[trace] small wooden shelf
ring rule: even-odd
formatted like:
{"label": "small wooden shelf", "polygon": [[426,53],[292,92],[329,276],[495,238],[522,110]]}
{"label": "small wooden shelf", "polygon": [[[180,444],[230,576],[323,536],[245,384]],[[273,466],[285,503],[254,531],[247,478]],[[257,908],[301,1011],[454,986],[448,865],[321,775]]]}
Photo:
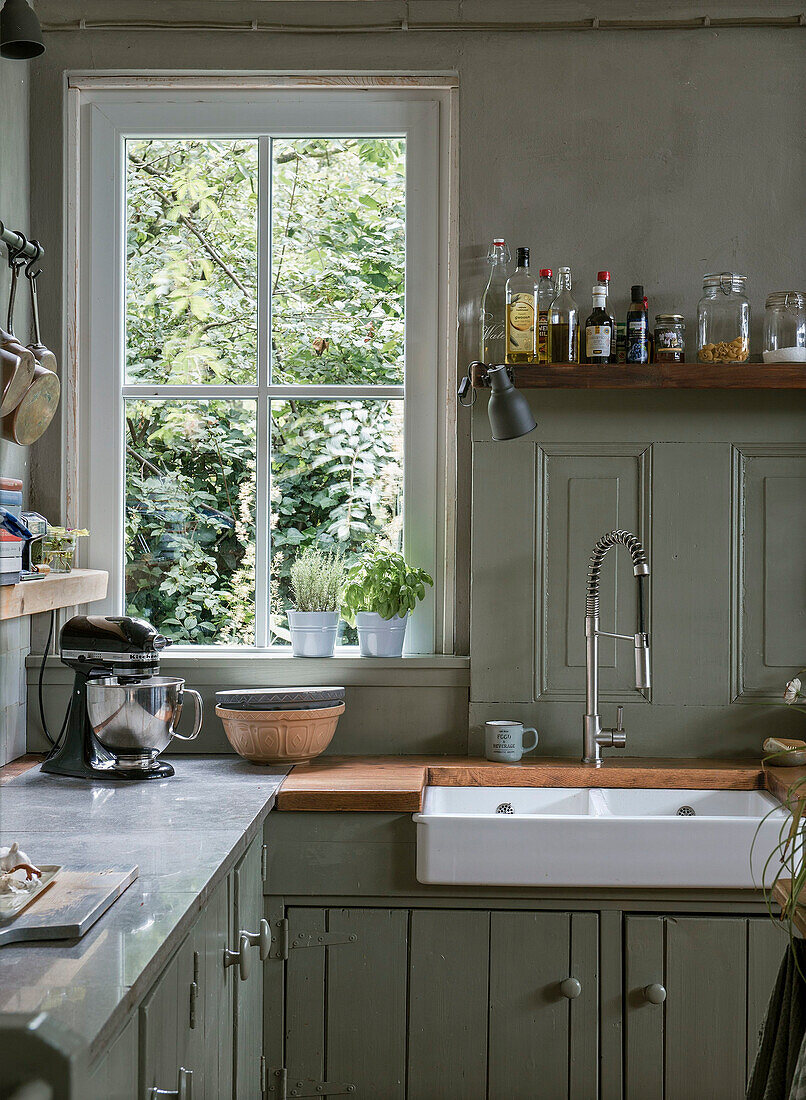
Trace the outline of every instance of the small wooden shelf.
{"label": "small wooden shelf", "polygon": [[102,570],[84,569],[75,569],[66,574],[48,574],[41,580],[28,580],[15,585],[0,587],[0,621],[46,612],[54,609],[93,602],[105,598],[107,590],[108,573]]}
{"label": "small wooden shelf", "polygon": [[[517,388],[642,389],[660,388],[683,389],[806,389],[806,364],[718,364],[692,363],[672,364],[656,363],[652,364],[620,364],[599,366],[570,364],[518,365],[510,367]],[[483,388],[483,371],[476,366],[472,384],[477,388]]]}

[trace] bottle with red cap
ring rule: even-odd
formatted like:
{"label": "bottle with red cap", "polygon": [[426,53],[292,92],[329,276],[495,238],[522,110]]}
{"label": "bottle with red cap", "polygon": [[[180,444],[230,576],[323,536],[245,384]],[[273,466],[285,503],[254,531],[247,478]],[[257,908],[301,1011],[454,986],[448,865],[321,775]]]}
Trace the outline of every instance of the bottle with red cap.
{"label": "bottle with red cap", "polygon": [[616,337],[617,329],[615,314],[611,306],[609,294],[610,271],[602,270],[597,273],[597,283],[604,287],[605,295],[604,310],[608,314],[611,323],[612,343],[608,359],[609,362],[614,363],[617,361]]}
{"label": "bottle with red cap", "polygon": [[552,269],[544,268],[539,270],[538,295],[538,363],[549,363],[549,343],[548,339],[549,317],[549,310],[557,292],[553,277]]}

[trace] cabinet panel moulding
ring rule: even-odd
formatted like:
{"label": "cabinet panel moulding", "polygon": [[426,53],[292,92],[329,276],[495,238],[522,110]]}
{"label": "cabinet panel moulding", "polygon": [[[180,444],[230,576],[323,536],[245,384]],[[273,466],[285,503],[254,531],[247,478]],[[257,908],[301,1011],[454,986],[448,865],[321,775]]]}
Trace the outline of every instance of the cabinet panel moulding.
{"label": "cabinet panel moulding", "polygon": [[780,702],[786,680],[802,666],[806,640],[806,446],[797,443],[735,444],[732,450],[731,521],[731,696],[735,703]]}
{"label": "cabinet panel moulding", "polygon": [[[651,557],[652,445],[646,442],[625,443],[574,443],[536,447],[535,477],[537,486],[535,575],[536,579],[535,698],[542,702],[585,702],[585,663],[584,640],[585,589],[590,551],[600,535],[618,526],[636,532]],[[600,667],[604,672],[601,699],[608,702],[651,701],[651,691],[637,692],[631,682],[633,664],[630,647],[603,639]],[[603,574],[602,628],[632,634],[635,628],[634,586],[630,585],[622,596],[620,610],[618,574],[624,568],[623,555],[614,548]],[[564,608],[550,608],[550,593],[565,591]],[[560,582],[551,567],[554,560],[564,572]],[[650,573],[650,632],[653,577]],[[597,493],[597,483],[602,484],[602,494]]]}

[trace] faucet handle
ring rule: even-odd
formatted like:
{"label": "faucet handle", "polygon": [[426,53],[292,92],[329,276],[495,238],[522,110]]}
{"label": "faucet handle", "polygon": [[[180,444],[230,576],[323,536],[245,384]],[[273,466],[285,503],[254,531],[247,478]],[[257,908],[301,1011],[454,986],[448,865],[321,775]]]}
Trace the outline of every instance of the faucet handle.
{"label": "faucet handle", "polygon": [[623,724],[623,716],[624,708],[620,704],[617,708],[617,719],[616,726],[607,731],[609,734],[609,746],[615,748],[622,748],[626,747],[627,736]]}

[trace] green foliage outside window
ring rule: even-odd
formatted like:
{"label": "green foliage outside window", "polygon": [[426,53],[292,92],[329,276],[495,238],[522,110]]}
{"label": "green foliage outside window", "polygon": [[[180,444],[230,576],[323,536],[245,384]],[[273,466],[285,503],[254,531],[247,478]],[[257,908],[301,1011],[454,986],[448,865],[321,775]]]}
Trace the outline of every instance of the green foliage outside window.
{"label": "green foliage outside window", "polygon": [[[272,380],[276,383],[401,384],[403,376],[405,209],[405,151],[402,139],[299,139],[274,142],[272,172]],[[256,140],[131,140],[127,146],[126,381],[169,385],[254,385],[257,380],[257,214],[259,194]],[[126,400],[126,611],[147,617],[177,643],[254,644],[257,429],[255,400],[243,397],[205,399],[200,392],[192,397]],[[339,548],[352,561],[371,536],[380,533],[399,546],[402,528],[402,402],[395,400],[302,400],[295,397],[271,402],[271,583],[273,640],[284,639],[292,557],[307,547]]]}

